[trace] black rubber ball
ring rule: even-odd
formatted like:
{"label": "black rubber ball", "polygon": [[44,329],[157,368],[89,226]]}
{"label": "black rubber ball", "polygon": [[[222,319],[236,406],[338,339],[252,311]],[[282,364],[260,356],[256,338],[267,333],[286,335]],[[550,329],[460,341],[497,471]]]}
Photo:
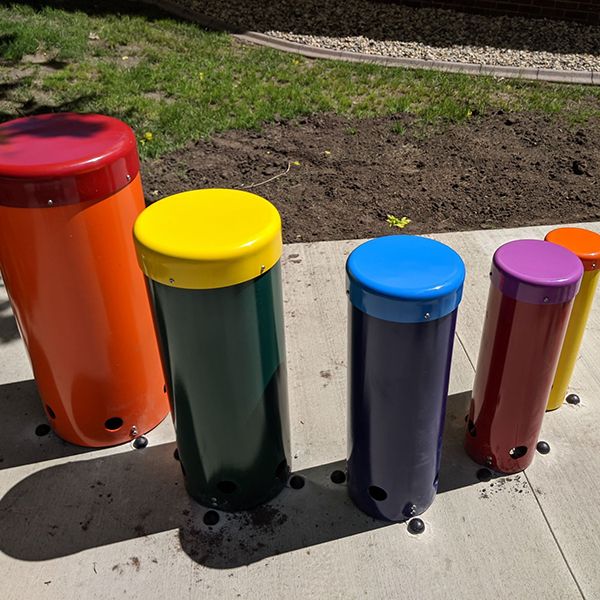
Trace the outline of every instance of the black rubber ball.
{"label": "black rubber ball", "polygon": [[45,424],[41,424],[37,426],[35,430],[35,434],[40,437],[47,435],[51,431],[51,427],[49,425]]}
{"label": "black rubber ball", "polygon": [[203,520],[204,524],[208,526],[212,526],[216,525],[219,521],[219,515],[216,511],[212,510],[210,510],[205,513]]}
{"label": "black rubber ball", "polygon": [[566,402],[573,405],[576,405],[580,403],[580,397],[576,394],[569,394],[566,398]]}
{"label": "black rubber ball", "polygon": [[140,436],[133,441],[133,447],[136,449],[142,449],[147,447],[148,445],[148,439],[144,436]]}
{"label": "black rubber ball", "polygon": [[417,535],[423,533],[425,530],[425,525],[422,519],[418,518],[414,518],[409,521],[408,526],[408,531],[412,534]]}
{"label": "black rubber ball", "polygon": [[483,482],[487,482],[491,480],[492,478],[492,473],[489,469],[485,468],[482,468],[477,471],[476,475],[479,481]]}
{"label": "black rubber ball", "polygon": [[543,441],[539,441],[536,446],[536,448],[539,453],[544,455],[549,453],[550,451],[550,446],[547,442]]}
{"label": "black rubber ball", "polygon": [[304,487],[305,483],[305,482],[304,478],[298,475],[294,475],[289,479],[289,484],[292,489],[298,490]]}
{"label": "black rubber ball", "polygon": [[338,470],[334,470],[331,474],[330,478],[333,483],[338,484],[343,484],[346,480],[346,475],[344,471]]}

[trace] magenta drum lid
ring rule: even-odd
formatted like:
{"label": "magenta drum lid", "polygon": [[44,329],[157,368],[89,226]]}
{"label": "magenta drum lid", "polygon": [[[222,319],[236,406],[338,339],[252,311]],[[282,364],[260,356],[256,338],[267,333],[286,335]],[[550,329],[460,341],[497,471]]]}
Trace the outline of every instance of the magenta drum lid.
{"label": "magenta drum lid", "polygon": [[503,245],[494,253],[491,275],[492,283],[505,295],[518,301],[535,304],[560,304],[571,301],[578,292],[584,271],[581,261],[574,253],[559,245],[540,240],[514,240]]}

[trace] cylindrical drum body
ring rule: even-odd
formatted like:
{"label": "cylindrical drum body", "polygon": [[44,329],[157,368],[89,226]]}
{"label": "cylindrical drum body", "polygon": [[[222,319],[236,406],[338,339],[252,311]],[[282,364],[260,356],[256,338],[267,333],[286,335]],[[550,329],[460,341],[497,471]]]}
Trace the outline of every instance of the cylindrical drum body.
{"label": "cylindrical drum body", "polygon": [[203,505],[228,511],[249,509],[274,497],[284,486],[289,475],[290,445],[280,257],[282,252],[281,221],[275,206],[258,196],[242,191],[210,189],[182,193],[162,200],[148,207],[138,218],[134,230],[139,262],[150,282],[155,318],[170,395],[180,461],[189,494]]}
{"label": "cylindrical drum body", "polygon": [[491,273],[491,283],[467,426],[465,445],[468,454],[477,462],[497,471],[511,474],[525,469],[533,460],[547,401],[558,360],[574,298],[578,290],[583,272],[581,262],[575,255],[561,247],[541,240],[517,240],[503,245],[494,254]]}
{"label": "cylindrical drum body", "polygon": [[578,256],[582,263],[584,269],[584,273],[579,291],[575,299],[559,360],[547,405],[547,410],[554,410],[560,407],[564,400],[568,389],[578,356],[592,306],[598,282],[598,276],[600,272],[600,235],[592,231],[580,228],[559,228],[547,233],[545,240],[563,246]]}
{"label": "cylindrical drum body", "polygon": [[94,447],[109,446],[125,442],[154,428],[168,414],[168,402],[146,284],[138,268],[131,232],[135,219],[144,207],[135,136],[129,127],[116,119],[98,115],[54,114],[21,119],[0,125],[0,268],[21,334],[25,342],[46,414],[57,435],[71,443]]}
{"label": "cylindrical drum body", "polygon": [[364,243],[350,254],[346,265],[349,302],[348,415],[348,484],[350,497],[362,511],[376,518],[393,521],[402,521],[425,511],[433,501],[437,490],[442,438],[457,311],[461,299],[465,273],[464,264],[456,252],[439,242],[422,237],[398,235],[379,238]]}

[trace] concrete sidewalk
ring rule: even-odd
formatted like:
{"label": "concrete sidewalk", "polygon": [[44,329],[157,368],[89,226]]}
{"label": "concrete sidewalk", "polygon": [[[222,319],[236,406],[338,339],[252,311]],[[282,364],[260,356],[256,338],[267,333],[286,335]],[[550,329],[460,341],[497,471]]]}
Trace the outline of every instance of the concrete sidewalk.
{"label": "concrete sidewalk", "polygon": [[[420,537],[409,534],[405,524],[388,524],[365,517],[347,500],[345,486],[331,483],[330,472],[344,466],[346,421],[346,301],[343,263],[358,241],[287,245],[283,259],[292,433],[293,469],[304,476],[307,484],[300,490],[288,488],[271,504],[252,514],[224,515],[212,529],[203,524],[204,509],[191,501],[185,493],[178,463],[173,459],[174,433],[169,418],[149,435],[149,447],[135,451],[130,445],[104,450],[89,450],[68,445],[51,434],[38,438],[34,428],[45,421],[28,362],[4,296],[0,297],[0,539],[0,596],[1,600],[95,598],[101,599],[208,598],[222,599],[337,598],[482,600],[600,598],[600,505],[597,478],[600,467],[600,361],[600,304],[593,313],[571,388],[583,397],[580,406],[566,406],[546,416],[542,436],[553,448],[547,456],[538,455],[525,473],[480,484],[475,475],[478,468],[462,450],[463,431],[485,310],[492,252],[503,242],[518,238],[542,238],[549,227],[431,235],[455,248],[466,262],[468,274],[458,322],[438,498],[423,518],[428,529]],[[600,223],[584,225],[600,233]]]}

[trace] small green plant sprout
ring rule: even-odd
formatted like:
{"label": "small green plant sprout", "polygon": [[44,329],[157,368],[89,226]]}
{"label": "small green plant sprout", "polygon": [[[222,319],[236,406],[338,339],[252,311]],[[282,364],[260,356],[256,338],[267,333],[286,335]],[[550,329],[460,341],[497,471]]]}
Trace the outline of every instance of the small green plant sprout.
{"label": "small green plant sprout", "polygon": [[390,227],[396,227],[402,229],[406,227],[407,225],[411,223],[410,219],[406,217],[398,218],[394,215],[388,214],[386,220]]}
{"label": "small green plant sprout", "polygon": [[392,132],[399,135],[404,135],[406,132],[406,128],[404,124],[399,122],[395,122],[397,123],[394,123],[391,129]]}

